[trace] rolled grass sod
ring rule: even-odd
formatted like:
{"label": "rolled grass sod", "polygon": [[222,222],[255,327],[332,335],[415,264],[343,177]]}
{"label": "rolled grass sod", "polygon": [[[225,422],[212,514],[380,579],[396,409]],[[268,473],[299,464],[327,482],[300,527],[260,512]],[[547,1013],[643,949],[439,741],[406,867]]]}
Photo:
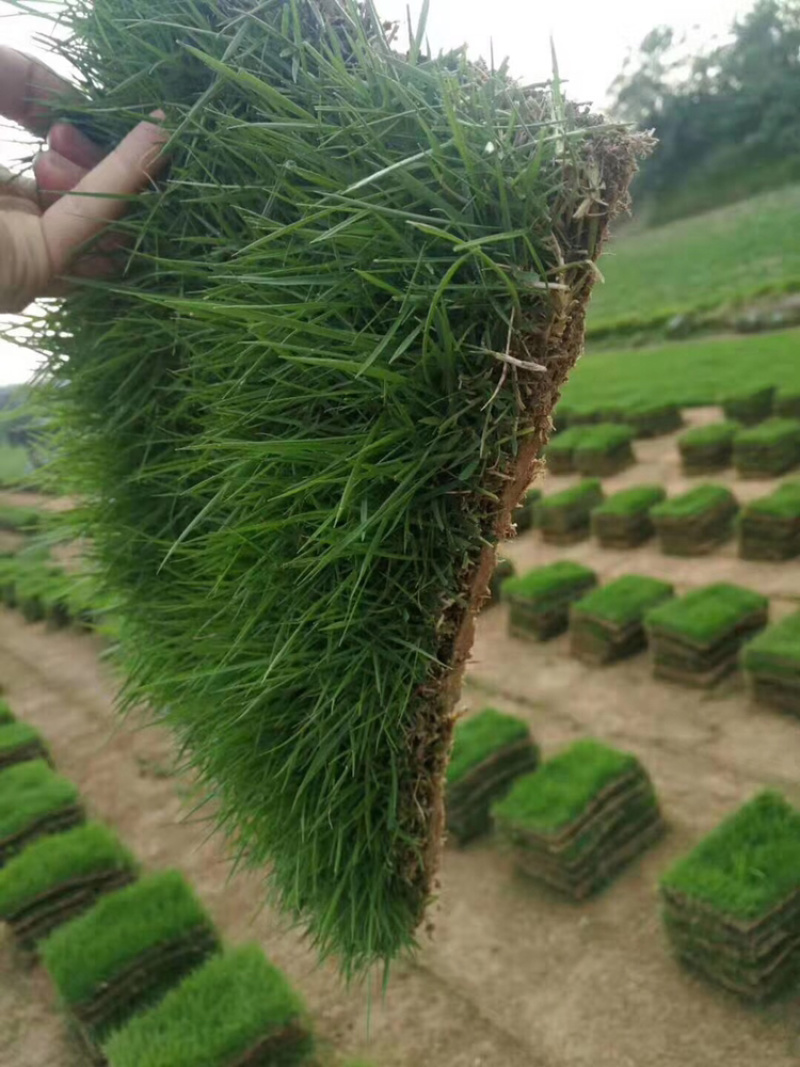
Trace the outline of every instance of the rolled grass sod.
{"label": "rolled grass sod", "polygon": [[40,759],[49,760],[49,755],[44,741],[39,733],[32,727],[27,724],[19,722],[11,722],[0,726],[0,771],[15,764],[23,761]]}
{"label": "rolled grass sod", "polygon": [[535,506],[535,524],[540,531],[545,542],[558,545],[569,545],[585,539],[589,536],[592,510],[603,502],[604,497],[601,485],[598,479],[588,479],[570,488],[542,498]]}
{"label": "rolled grass sod", "polygon": [[81,74],[81,93],[62,101],[57,111],[109,147],[157,105],[166,113],[170,166],[147,192],[125,205],[125,269],[30,318],[30,346],[47,354],[44,424],[57,434],[53,476],[78,499],[102,587],[119,609],[126,703],[146,703],[177,735],[238,855],[269,872],[270,895],[348,975],[412,947],[435,882],[453,709],[499,541],[534,473],[560,390],[583,345],[583,323],[609,218],[625,206],[631,173],[650,140],[565,102],[560,84],[526,88],[501,65],[472,62],[463,51],[429,54],[424,18],[399,48],[372,4],[337,0],[189,3],[178,0],[66,0],[58,20],[69,32],[52,47]]}
{"label": "rolled grass sod", "polygon": [[635,575],[626,575],[594,590],[572,605],[570,611],[570,634],[572,655],[590,664],[602,665],[633,655],[646,647],[644,621],[645,613],[675,595],[671,584],[653,578]]}
{"label": "rolled grass sod", "polygon": [[491,825],[490,809],[493,803],[507,793],[513,781],[522,774],[533,771],[538,764],[539,752],[531,737],[527,724],[511,715],[504,714],[492,708],[488,708],[458,723],[455,729],[453,751],[447,774],[446,809],[449,834],[460,844],[464,844],[488,830]]}
{"label": "rolled grass sod", "polygon": [[551,474],[556,475],[575,473],[575,449],[590,428],[586,426],[572,426],[560,433],[551,440],[544,451],[547,471]]}
{"label": "rolled grass sod", "polygon": [[800,464],[800,420],[776,418],[769,418],[758,425],[740,431],[735,437],[733,454],[735,468],[741,477],[770,477],[787,472]]}
{"label": "rolled grass sod", "polygon": [[509,633],[513,636],[539,641],[549,640],[567,629],[569,621],[569,605],[580,598],[598,583],[595,572],[589,568],[571,561],[560,561],[529,571],[525,575],[507,580],[503,587],[504,597],[509,605]]}
{"label": "rolled grass sod", "polygon": [[668,555],[683,556],[697,556],[707,554],[730,537],[739,505],[733,493],[725,487],[707,484],[699,486],[681,495],[665,501],[653,507],[650,512],[658,537],[661,551]]}
{"label": "rolled grass sod", "polygon": [[91,910],[58,928],[40,946],[41,957],[61,999],[89,1040],[97,1043],[139,1011],[157,1002],[175,985],[218,949],[218,940],[210,920],[181,872],[170,870],[154,874],[101,898]]}
{"label": "rolled grass sod", "polygon": [[651,400],[634,403],[624,409],[624,420],[633,430],[637,438],[652,438],[668,434],[680,429],[683,425],[683,419],[681,411],[676,403]]}
{"label": "rolled grass sod", "polygon": [[662,487],[653,485],[640,485],[613,494],[591,512],[591,531],[603,548],[627,549],[639,546],[655,535],[655,527],[650,512],[653,507],[666,499],[666,492]]}
{"label": "rolled grass sod", "polygon": [[498,559],[493,572],[489,587],[489,603],[493,605],[499,603],[501,599],[502,591],[503,586],[507,579],[514,577],[516,573],[515,567],[511,561],[507,559]]}
{"label": "rolled grass sod", "polygon": [[774,414],[779,417],[795,419],[800,419],[800,388],[791,388],[787,387],[777,392],[774,401]]}
{"label": "rolled grass sod", "polygon": [[740,427],[738,423],[727,421],[722,421],[692,428],[679,437],[678,444],[683,472],[688,476],[695,476],[707,474],[726,469],[733,464],[733,440]]}
{"label": "rolled grass sod", "polygon": [[574,449],[574,468],[581,474],[588,477],[613,476],[636,462],[632,447],[634,432],[630,427],[611,423],[603,423],[586,430]]}
{"label": "rolled grass sod", "polygon": [[646,772],[635,757],[590,739],[583,739],[543,764],[536,772],[517,779],[507,796],[493,805],[492,816],[503,840],[511,847],[518,867],[525,873],[580,901],[611,881],[619,871],[662,834],[664,828],[653,786]]}
{"label": "rolled grass sod", "polygon": [[744,643],[768,623],[768,599],[759,594],[732,584],[717,583],[692,592],[651,609],[645,616],[645,625],[652,654],[654,676],[703,688],[711,686],[735,668],[740,649]]}
{"label": "rolled grass sod", "polygon": [[269,962],[258,945],[248,945],[231,949],[203,964],[164,997],[161,1003],[131,1020],[126,1026],[112,1035],[102,1048],[109,1067],[292,1067],[307,1063],[314,1047],[302,1000],[279,969]]}
{"label": "rolled grass sod", "polygon": [[99,823],[88,823],[62,833],[41,838],[28,846],[0,870],[0,919],[8,923],[16,939],[25,946],[33,946],[51,933],[55,928],[86,911],[102,895],[129,883],[135,878],[136,862],[111,829]]}
{"label": "rolled grass sod", "polygon": [[800,978],[800,814],[778,793],[767,791],[756,796],[711,832],[694,850],[676,863],[661,880],[661,892],[666,930],[677,956],[713,981],[749,1000],[764,1001],[796,987]]}
{"label": "rolled grass sod", "polygon": [[730,391],[723,397],[722,404],[726,419],[732,420],[748,426],[757,424],[765,420],[772,414],[776,389],[772,386],[758,388],[745,387],[744,389]]}
{"label": "rolled grass sod", "polygon": [[33,841],[42,836],[67,830],[83,822],[84,814],[76,785],[57,774],[42,760],[32,760],[17,764],[0,771],[0,867]]}
{"label": "rolled grass sod", "polygon": [[742,648],[741,661],[752,696],[756,702],[800,717],[800,612],[796,612],[767,628]]}
{"label": "rolled grass sod", "polygon": [[531,529],[534,524],[535,518],[535,509],[536,505],[542,496],[541,490],[537,489],[531,489],[526,492],[520,505],[513,509],[512,514],[512,522],[515,526],[518,534],[524,533]]}
{"label": "rolled grass sod", "polygon": [[738,521],[739,553],[742,559],[776,561],[792,559],[800,555],[800,482],[787,482],[770,494],[744,505]]}

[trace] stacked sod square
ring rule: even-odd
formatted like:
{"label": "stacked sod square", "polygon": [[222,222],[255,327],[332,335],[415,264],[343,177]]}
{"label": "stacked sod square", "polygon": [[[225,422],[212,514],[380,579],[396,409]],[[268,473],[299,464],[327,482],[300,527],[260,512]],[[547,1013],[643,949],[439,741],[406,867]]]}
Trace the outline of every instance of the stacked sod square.
{"label": "stacked sod square", "polygon": [[800,482],[787,482],[770,494],[749,503],[743,507],[739,520],[739,553],[742,559],[755,560],[780,561],[794,558],[800,554]]}
{"label": "stacked sod square", "polygon": [[575,468],[580,474],[590,477],[614,476],[635,462],[632,444],[634,433],[632,427],[610,423],[604,423],[586,429],[575,446],[573,455]]}
{"label": "stacked sod square", "polygon": [[777,392],[774,401],[774,414],[780,417],[795,419],[800,419],[800,391],[796,388],[788,387]]}
{"label": "stacked sod square", "polygon": [[535,522],[540,531],[545,542],[558,545],[569,545],[582,540],[589,536],[591,514],[594,508],[600,505],[604,499],[600,481],[596,479],[587,479],[575,486],[557,493],[542,498],[535,506]]}
{"label": "stacked sod square", "polygon": [[500,603],[502,588],[507,579],[514,577],[516,572],[513,563],[507,559],[501,558],[497,560],[489,585],[489,603],[493,604]]}
{"label": "stacked sod square", "polygon": [[589,568],[573,561],[560,561],[530,571],[522,576],[508,580],[504,585],[504,596],[509,605],[509,631],[511,635],[537,641],[547,640],[565,631],[569,622],[569,605],[579,599],[597,584],[596,573]]}
{"label": "stacked sod square", "polygon": [[18,722],[10,722],[0,726],[0,771],[15,764],[29,760],[42,759],[48,760],[48,753],[44,742],[40,734],[35,729],[24,723]]}
{"label": "stacked sod square", "polygon": [[0,697],[0,726],[6,725],[14,722],[15,718],[11,709],[7,702]]}
{"label": "stacked sod square", "polygon": [[669,555],[682,556],[695,556],[707,554],[730,536],[738,509],[738,504],[732,492],[725,487],[707,484],[697,487],[681,495],[665,501],[653,507],[650,514],[655,526],[662,552]]}
{"label": "stacked sod square", "polygon": [[612,749],[592,739],[583,739],[544,764],[534,773],[518,779],[506,798],[493,805],[492,814],[501,837],[511,846],[517,866],[525,873],[580,901],[610,881],[624,865],[638,855],[664,831],[655,791],[646,772],[634,756]]}
{"label": "stacked sod square", "polygon": [[678,444],[683,472],[688,476],[704,475],[725,469],[732,465],[734,437],[740,428],[739,424],[728,420],[691,428],[679,437]]}
{"label": "stacked sod square", "polygon": [[657,677],[703,688],[711,686],[735,668],[743,643],[765,626],[768,620],[768,599],[759,594],[731,584],[717,583],[691,592],[680,598],[668,601],[650,610],[644,618],[653,660],[654,673]]}
{"label": "stacked sod square", "polygon": [[676,954],[686,963],[720,985],[751,1001],[764,1001],[796,987],[800,973],[800,814],[775,792],[763,792],[730,816],[666,874],[661,883],[665,927]]}
{"label": "stacked sod square", "polygon": [[33,760],[16,764],[0,772],[0,868],[19,852],[41,836],[70,829],[84,821],[84,813],[75,785],[57,774],[42,760]]}
{"label": "stacked sod square", "polygon": [[218,942],[211,922],[184,878],[178,871],[166,871],[146,877],[100,899],[93,909],[55,930],[39,947],[43,961],[61,998],[89,1041],[98,1043],[115,1028],[125,1023],[134,1013],[158,1001],[175,984],[217,950]]}
{"label": "stacked sod square", "polygon": [[666,492],[661,486],[641,485],[615,493],[591,512],[591,530],[602,547],[623,549],[636,547],[650,539],[655,533],[655,528],[650,512],[653,507],[666,499]]}
{"label": "stacked sod square", "polygon": [[652,438],[674,432],[683,426],[683,420],[680,408],[674,403],[651,401],[644,401],[626,407],[624,414],[625,421],[634,431],[637,438]]}
{"label": "stacked sod square", "polygon": [[588,426],[575,425],[556,435],[547,446],[544,453],[548,472],[554,475],[563,475],[575,472],[575,450],[587,432]]}
{"label": "stacked sod square", "polygon": [[583,661],[595,665],[603,665],[633,655],[646,647],[644,619],[646,613],[672,596],[674,591],[670,584],[653,578],[628,574],[594,590],[571,607],[570,616],[571,653]]}
{"label": "stacked sod square", "polygon": [[128,1025],[110,1037],[103,1049],[109,1067],[289,1067],[306,1063],[314,1045],[306,1022],[304,1004],[280,970],[271,964],[255,944],[229,950],[203,964],[164,997],[159,1005],[134,1018]]}
{"label": "stacked sod square", "polygon": [[742,390],[729,392],[723,399],[722,406],[726,419],[746,425],[754,425],[766,419],[772,414],[775,392],[775,388],[770,386],[762,388],[753,389],[749,387]]}
{"label": "stacked sod square", "polygon": [[752,695],[757,702],[800,717],[800,612],[796,612],[764,630],[743,648],[741,659]]}
{"label": "stacked sod square", "polygon": [[531,737],[527,724],[513,716],[488,708],[461,722],[456,727],[452,754],[447,774],[446,803],[449,834],[461,845],[489,830],[491,824],[490,811],[492,803],[504,796],[516,778],[535,769],[539,758],[539,752]]}
{"label": "stacked sod square", "polygon": [[523,533],[528,531],[534,524],[534,519],[535,507],[542,495],[541,491],[537,489],[530,489],[526,494],[522,503],[512,511],[512,521],[516,527],[517,533]]}
{"label": "stacked sod square", "polygon": [[57,927],[86,911],[104,894],[127,885],[135,878],[136,865],[131,855],[111,830],[99,823],[88,823],[62,833],[41,837],[8,862],[0,871],[0,920],[5,921],[18,941],[26,947],[33,947]]}
{"label": "stacked sod square", "polygon": [[789,471],[800,464],[800,420],[774,417],[766,420],[758,425],[739,431],[734,440],[734,465],[740,476],[754,478],[775,476]]}

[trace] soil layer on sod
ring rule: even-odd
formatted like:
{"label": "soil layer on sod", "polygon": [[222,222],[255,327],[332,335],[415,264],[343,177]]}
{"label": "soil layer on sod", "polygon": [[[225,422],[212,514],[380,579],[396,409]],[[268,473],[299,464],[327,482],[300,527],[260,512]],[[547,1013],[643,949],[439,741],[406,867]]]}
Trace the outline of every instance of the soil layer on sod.
{"label": "soil layer on sod", "polygon": [[513,781],[521,775],[535,770],[539,759],[539,752],[531,737],[527,724],[513,716],[502,713],[492,708],[487,708],[477,714],[459,722],[455,730],[452,757],[448,768],[446,798],[447,824],[449,834],[461,845],[489,830],[491,805],[507,793]]}
{"label": "soil layer on sod", "polygon": [[666,499],[666,492],[662,487],[653,485],[642,485],[619,491],[593,510],[591,514],[591,531],[602,547],[620,549],[637,547],[655,535],[655,527],[649,511],[655,506]]}
{"label": "soil layer on sod", "polygon": [[23,722],[13,722],[0,725],[0,771],[17,763],[36,759],[49,760],[49,755],[44,741],[38,731]]}
{"label": "soil layer on sod", "polygon": [[660,882],[666,931],[678,957],[710,979],[749,1000],[763,1001],[796,987],[800,976],[800,814],[779,794],[764,791],[713,830],[694,850],[676,863]]}
{"label": "soil layer on sod", "polygon": [[658,535],[661,551],[668,555],[683,556],[697,556],[709,553],[730,536],[738,509],[738,504],[732,492],[725,487],[713,485],[702,485],[653,507],[650,513]]}
{"label": "soil layer on sod", "polygon": [[572,561],[560,561],[533,570],[522,576],[508,580],[504,585],[504,597],[509,605],[509,632],[514,636],[541,641],[550,639],[567,629],[569,620],[569,605],[597,584],[596,574],[591,569]]}
{"label": "soil layer on sod", "polygon": [[41,956],[61,999],[89,1040],[97,1042],[142,1009],[160,1000],[177,982],[215,952],[219,944],[210,920],[184,878],[178,871],[166,871],[148,876],[99,900],[91,910],[57,929],[40,946]]}
{"label": "soil layer on sod", "polygon": [[76,787],[73,783],[57,774],[42,760],[33,760],[16,764],[0,772],[0,868],[26,846],[41,836],[69,829],[84,821],[84,813]]}
{"label": "soil layer on sod", "polygon": [[781,561],[794,558],[800,554],[800,482],[786,482],[769,495],[746,504],[743,508],[738,522],[739,554],[741,558],[751,560]]}
{"label": "soil layer on sod", "polygon": [[765,626],[768,620],[768,599],[760,594],[726,583],[717,583],[691,592],[680,598],[669,601],[648,611],[645,617],[645,624],[652,655],[654,673],[657,677],[699,687],[709,687],[735,668],[741,647],[746,641]]}
{"label": "soil layer on sod", "polygon": [[668,434],[680,429],[683,425],[683,420],[680,408],[676,404],[646,401],[628,406],[624,410],[623,415],[625,423],[632,428],[637,438],[652,438]]}
{"label": "soil layer on sod", "polygon": [[96,823],[89,823],[61,833],[44,837],[29,845],[0,870],[0,919],[7,922],[17,940],[25,946],[33,946],[60,925],[88,910],[99,897],[132,881],[136,872],[136,862],[109,827]]}
{"label": "soil layer on sod", "polygon": [[611,423],[604,423],[586,429],[574,449],[574,465],[579,474],[589,477],[610,477],[632,465],[635,461],[632,445],[634,432],[630,427]]}
{"label": "soil layer on sod", "polygon": [[501,599],[503,585],[508,579],[514,577],[516,573],[515,567],[510,560],[500,558],[496,563],[489,586],[489,604],[493,605],[499,603]]}
{"label": "soil layer on sod", "polygon": [[518,869],[575,899],[583,899],[612,880],[621,869],[660,836],[664,828],[653,786],[646,772],[634,756],[620,752],[591,739],[580,740],[544,764],[536,772],[517,779],[507,796],[492,807],[492,815],[501,838],[511,847]]}
{"label": "soil layer on sod", "polygon": [[594,590],[570,607],[570,638],[572,655],[590,664],[602,665],[633,655],[646,647],[646,633],[643,625],[646,612],[673,596],[674,590],[671,584],[653,578],[628,574]]}
{"label": "soil layer on sod", "polygon": [[722,399],[722,406],[726,419],[750,426],[760,423],[766,419],[772,414],[775,392],[774,386],[730,392]]}
{"label": "soil layer on sod", "polygon": [[563,491],[543,497],[535,506],[535,524],[541,532],[543,540],[550,544],[567,545],[583,540],[589,536],[592,510],[603,502],[604,497],[600,481],[596,479],[587,479],[577,485]]}
{"label": "soil layer on sod", "polygon": [[777,392],[774,401],[774,411],[775,415],[783,418],[800,419],[800,390],[787,388]]}
{"label": "soil layer on sod", "polygon": [[738,423],[726,421],[691,428],[679,437],[678,444],[683,472],[688,476],[697,476],[715,472],[731,467],[733,460],[733,440],[740,427]]}
{"label": "soil layer on sod", "polygon": [[757,702],[800,717],[800,612],[796,612],[767,628],[744,647],[740,656],[753,697]]}
{"label": "soil layer on sod", "polygon": [[733,455],[735,468],[741,477],[767,477],[782,474],[800,465],[800,420],[776,418],[770,418],[756,426],[741,430],[735,436]]}
{"label": "soil layer on sod", "polygon": [[512,510],[512,522],[516,528],[517,534],[524,533],[531,529],[534,524],[535,512],[535,506],[542,496],[541,490],[537,489],[529,489],[525,495],[521,504]]}
{"label": "soil layer on sod", "polygon": [[138,1016],[111,1037],[102,1049],[110,1067],[291,1067],[308,1063],[313,1047],[303,1002],[281,971],[266,959],[257,944],[234,948],[204,963],[165,996],[161,1003]]}

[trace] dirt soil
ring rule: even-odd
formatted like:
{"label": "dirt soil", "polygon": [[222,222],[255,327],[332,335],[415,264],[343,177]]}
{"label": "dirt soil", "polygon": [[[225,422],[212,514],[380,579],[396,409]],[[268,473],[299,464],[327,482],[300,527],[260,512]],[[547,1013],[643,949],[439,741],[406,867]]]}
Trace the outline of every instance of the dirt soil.
{"label": "dirt soil", "polygon": [[[232,873],[222,848],[199,817],[187,817],[189,785],[173,774],[171,743],[163,731],[116,723],[112,712],[114,681],[96,639],[26,625],[14,613],[0,613],[0,679],[17,714],[45,732],[59,768],[79,784],[94,813],[114,825],[149,868],[179,866],[190,877],[228,940],[257,940],[304,994],[330,1057],[362,1055],[381,1067],[796,1067],[800,1060],[800,1003],[795,997],[763,1009],[751,1008],[689,974],[672,959],[661,929],[655,884],[666,866],[760,787],[769,784],[800,804],[800,722],[750,706],[740,679],[733,677],[708,694],[652,681],[646,655],[605,669],[586,667],[570,658],[565,637],[540,646],[507,637],[505,607],[482,615],[463,701],[465,711],[492,704],[526,718],[546,755],[587,732],[638,754],[655,779],[670,832],[598,898],[578,906],[515,874],[510,859],[489,840],[445,853],[434,935],[414,962],[397,965],[385,1001],[376,983],[371,1003],[364,988],[342,989],[331,966],[318,967],[309,948],[263,904],[260,880],[255,874]],[[507,546],[506,552],[522,569],[556,558],[576,558],[595,566],[604,578],[627,572],[661,575],[686,588],[722,578],[771,594],[775,617],[800,601],[800,567],[738,561],[729,545],[702,560],[668,560],[651,545],[632,552],[604,551],[589,541],[562,551],[543,546],[534,532]],[[75,1067],[83,1061],[60,1017],[41,969],[24,965],[0,939],[0,1067]],[[659,480],[673,493],[689,484],[679,474],[674,438],[637,443],[638,466],[607,482],[607,489]],[[759,495],[775,484],[743,482],[727,475],[712,479],[732,485],[743,499]],[[545,486],[547,492],[571,481],[562,477]],[[716,415],[699,411],[693,422]]]}

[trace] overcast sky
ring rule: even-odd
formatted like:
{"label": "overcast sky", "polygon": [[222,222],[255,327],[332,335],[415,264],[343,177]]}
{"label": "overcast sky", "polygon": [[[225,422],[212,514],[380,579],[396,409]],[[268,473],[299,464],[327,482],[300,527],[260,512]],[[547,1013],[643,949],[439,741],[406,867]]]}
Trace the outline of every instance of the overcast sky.
{"label": "overcast sky", "polygon": [[[529,81],[546,79],[551,71],[549,35],[554,37],[562,79],[567,80],[571,98],[603,105],[608,86],[619,71],[626,55],[653,26],[666,22],[701,39],[725,32],[735,17],[753,7],[753,0],[555,0],[547,5],[531,0],[432,0],[427,34],[434,50],[467,43],[472,54],[488,56],[491,44],[496,58],[510,57],[512,74]],[[41,53],[32,38],[38,28],[31,20],[12,14],[10,6],[0,0],[0,39],[11,46]],[[0,384],[26,380],[36,362],[31,354],[0,341]],[[387,18],[405,20],[407,0],[376,0],[380,12]],[[418,13],[423,0],[411,0],[412,17]],[[9,156],[8,141],[0,149],[0,161]]]}

